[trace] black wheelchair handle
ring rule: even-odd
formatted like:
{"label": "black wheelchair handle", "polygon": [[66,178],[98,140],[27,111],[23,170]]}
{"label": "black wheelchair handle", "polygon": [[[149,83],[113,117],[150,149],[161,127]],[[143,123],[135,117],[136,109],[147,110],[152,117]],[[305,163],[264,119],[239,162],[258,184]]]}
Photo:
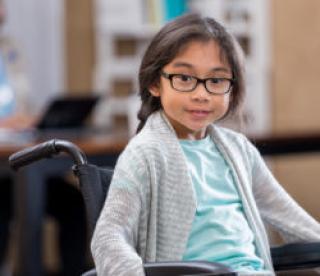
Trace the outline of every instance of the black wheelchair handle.
{"label": "black wheelchair handle", "polygon": [[76,165],[86,164],[87,160],[85,154],[74,144],[68,141],[55,139],[53,139],[42,143],[22,150],[13,154],[9,158],[9,164],[14,170],[18,170],[19,168],[30,164],[36,161],[40,160],[44,158],[49,158],[55,155],[57,155],[61,152],[65,152],[71,156]]}

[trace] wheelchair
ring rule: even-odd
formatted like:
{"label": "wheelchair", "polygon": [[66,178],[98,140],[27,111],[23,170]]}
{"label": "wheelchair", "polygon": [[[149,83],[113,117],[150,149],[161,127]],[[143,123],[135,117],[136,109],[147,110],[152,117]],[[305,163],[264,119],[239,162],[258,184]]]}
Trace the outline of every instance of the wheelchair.
{"label": "wheelchair", "polygon": [[[110,184],[113,172],[113,168],[104,168],[88,163],[86,156],[76,145],[66,140],[53,139],[34,146],[33,146],[12,154],[9,158],[9,164],[15,170],[39,160],[46,158],[51,158],[62,153],[69,155],[72,159],[74,164],[72,169],[78,180],[81,192],[84,199],[86,209],[89,232],[91,236],[108,192],[108,188]],[[302,271],[309,269],[320,268],[320,242],[314,243],[295,243],[271,248],[272,261],[277,274],[285,275],[285,271],[296,271],[296,275],[305,275]],[[173,262],[145,263],[144,266],[145,272],[147,276],[157,276],[164,275],[168,276],[189,275],[199,276],[220,275],[236,275],[238,274],[226,266],[218,263],[197,261],[171,261]],[[83,276],[93,276],[97,273],[93,269],[81,275]]]}

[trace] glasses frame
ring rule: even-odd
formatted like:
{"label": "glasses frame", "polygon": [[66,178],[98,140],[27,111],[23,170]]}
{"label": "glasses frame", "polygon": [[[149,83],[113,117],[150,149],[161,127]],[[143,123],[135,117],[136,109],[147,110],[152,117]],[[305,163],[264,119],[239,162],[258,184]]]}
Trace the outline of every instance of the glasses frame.
{"label": "glasses frame", "polygon": [[[189,75],[183,74],[170,74],[163,71],[161,71],[161,75],[165,78],[169,80],[170,80],[170,84],[173,89],[180,92],[190,92],[194,91],[197,87],[199,83],[202,83],[206,90],[209,94],[220,95],[224,95],[230,93],[231,89],[234,84],[235,80],[234,78],[214,78],[212,77],[208,78],[204,78],[204,79]],[[192,89],[188,90],[180,90],[174,87],[173,84],[173,78],[176,76],[187,76],[192,78],[196,80],[195,86]],[[207,81],[213,79],[226,80],[230,81],[230,85],[227,91],[223,93],[218,93],[209,91],[206,84]]]}

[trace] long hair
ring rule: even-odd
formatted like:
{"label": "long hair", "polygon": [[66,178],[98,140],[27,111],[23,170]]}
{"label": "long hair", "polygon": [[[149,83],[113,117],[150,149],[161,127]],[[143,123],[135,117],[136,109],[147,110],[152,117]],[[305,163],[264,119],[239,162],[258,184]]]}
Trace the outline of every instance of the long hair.
{"label": "long hair", "polygon": [[141,62],[139,73],[139,83],[141,102],[141,106],[137,116],[140,121],[137,129],[137,133],[142,129],[148,117],[154,112],[162,108],[160,98],[152,96],[148,89],[152,86],[159,83],[160,79],[160,73],[163,67],[172,61],[180,51],[192,41],[205,41],[213,40],[219,45],[221,53],[221,57],[227,61],[232,70],[234,81],[228,110],[224,117],[234,114],[238,112],[243,101],[245,90],[243,66],[243,62],[240,47],[233,36],[220,24],[212,18],[204,17],[194,13],[181,16],[165,25],[154,37],[148,47]]}

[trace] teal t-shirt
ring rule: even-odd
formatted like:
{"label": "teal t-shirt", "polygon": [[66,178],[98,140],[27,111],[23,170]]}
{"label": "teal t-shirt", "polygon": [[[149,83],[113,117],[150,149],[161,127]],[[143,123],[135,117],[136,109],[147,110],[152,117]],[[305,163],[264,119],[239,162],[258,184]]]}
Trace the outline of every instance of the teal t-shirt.
{"label": "teal t-shirt", "polygon": [[263,261],[256,253],[254,235],[248,224],[243,208],[242,202],[236,187],[232,172],[229,166],[210,137],[206,137],[205,139],[192,141],[188,140],[179,140],[188,162],[188,166],[196,195],[197,207],[186,250],[183,257],[184,260],[203,260],[223,263],[238,271],[246,272],[255,271],[263,271],[264,267]]}

